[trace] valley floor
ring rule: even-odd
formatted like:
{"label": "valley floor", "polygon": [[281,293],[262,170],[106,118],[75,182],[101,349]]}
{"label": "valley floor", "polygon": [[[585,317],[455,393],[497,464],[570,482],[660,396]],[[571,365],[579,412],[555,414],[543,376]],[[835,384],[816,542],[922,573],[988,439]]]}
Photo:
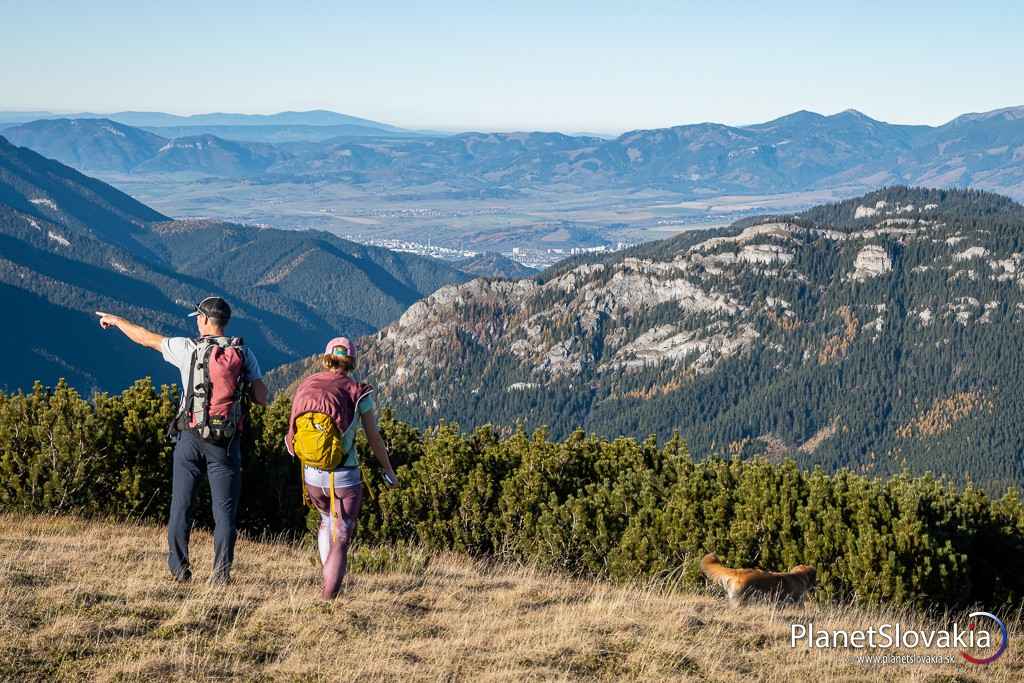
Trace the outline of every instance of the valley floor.
{"label": "valley floor", "polygon": [[296,544],[239,540],[234,584],[224,589],[203,583],[212,558],[210,535],[196,531],[192,549],[198,581],[184,587],[171,582],[166,574],[164,529],[156,526],[85,521],[81,519],[0,515],[0,680],[204,680],[234,678],[249,680],[634,680],[797,681],[817,680],[1024,681],[1019,614],[1012,620],[1009,651],[991,666],[973,666],[956,656],[953,664],[861,664],[851,650],[816,650],[789,647],[789,624],[813,621],[816,628],[862,628],[894,621],[917,628],[942,628],[911,612],[866,610],[821,605],[779,610],[764,606],[730,610],[718,596],[672,592],[659,583],[626,587],[555,576],[529,568],[485,565],[454,554],[430,554],[417,548],[358,548],[343,598],[330,605],[318,601],[318,571],[311,548]]}

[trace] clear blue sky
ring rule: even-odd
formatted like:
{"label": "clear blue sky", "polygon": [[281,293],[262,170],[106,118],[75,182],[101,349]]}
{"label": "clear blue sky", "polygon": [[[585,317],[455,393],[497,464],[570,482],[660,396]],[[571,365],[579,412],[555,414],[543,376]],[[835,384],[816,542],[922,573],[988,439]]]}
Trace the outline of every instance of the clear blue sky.
{"label": "clear blue sky", "polygon": [[266,113],[292,109],[326,108],[415,128],[529,129],[609,132],[712,120],[734,124],[762,121],[803,108],[830,114],[851,107],[888,122],[942,123],[961,113],[1024,104],[1024,10],[1018,2],[667,2],[507,2],[328,2],[85,2],[0,0],[0,109],[45,109],[67,111],[159,110],[182,114],[215,111]]}

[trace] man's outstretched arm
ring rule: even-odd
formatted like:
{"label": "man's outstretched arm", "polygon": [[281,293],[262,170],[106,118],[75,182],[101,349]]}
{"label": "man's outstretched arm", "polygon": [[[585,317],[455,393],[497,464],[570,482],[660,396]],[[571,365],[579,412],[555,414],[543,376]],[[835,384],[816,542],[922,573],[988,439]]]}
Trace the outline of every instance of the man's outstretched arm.
{"label": "man's outstretched arm", "polygon": [[134,342],[143,346],[160,351],[164,336],[150,331],[139,325],[130,322],[118,316],[103,312],[97,311],[96,313],[100,318],[99,322],[101,327],[105,329],[112,327],[116,327],[120,330],[130,339]]}

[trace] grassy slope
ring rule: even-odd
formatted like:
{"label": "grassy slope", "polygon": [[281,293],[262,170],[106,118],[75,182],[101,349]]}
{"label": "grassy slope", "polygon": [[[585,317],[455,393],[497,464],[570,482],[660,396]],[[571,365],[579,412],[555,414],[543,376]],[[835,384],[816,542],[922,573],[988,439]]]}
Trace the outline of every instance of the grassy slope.
{"label": "grassy slope", "polygon": [[[916,615],[811,605],[782,611],[763,606],[731,611],[715,596],[673,593],[658,585],[626,587],[567,579],[524,568],[486,566],[452,554],[429,555],[417,549],[358,548],[344,598],[330,605],[317,601],[318,570],[307,547],[242,539],[238,546],[235,584],[225,589],[200,582],[180,587],[166,578],[164,530],[160,527],[0,515],[0,680],[198,680],[237,677],[250,680],[488,680],[554,679],[778,681],[827,680],[966,680],[1007,681],[1024,679],[1019,615],[1013,624],[1009,651],[994,666],[924,665],[867,668],[852,662],[849,653],[788,648],[788,623],[813,618],[816,627],[866,628],[885,619],[925,625]],[[199,579],[211,564],[210,535],[197,531],[192,544]]]}

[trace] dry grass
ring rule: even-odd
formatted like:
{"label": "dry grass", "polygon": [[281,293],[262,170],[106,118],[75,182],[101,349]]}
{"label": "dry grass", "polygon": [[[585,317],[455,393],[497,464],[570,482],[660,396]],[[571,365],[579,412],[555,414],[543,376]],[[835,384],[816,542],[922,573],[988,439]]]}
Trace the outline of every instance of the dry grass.
{"label": "dry grass", "polygon": [[[628,587],[566,579],[527,568],[489,567],[452,554],[429,555],[418,549],[360,548],[343,598],[332,604],[320,603],[311,550],[296,545],[240,540],[234,585],[221,589],[201,581],[183,587],[170,581],[164,567],[165,535],[160,527],[92,522],[70,518],[0,516],[0,680],[200,680],[238,678],[253,680],[506,680],[567,679],[761,681],[851,680],[1024,681],[1024,666],[1015,634],[1008,651],[994,666],[978,667],[968,664],[867,666],[855,663],[849,651],[816,651],[788,646],[789,623],[813,619],[817,627],[866,628],[886,620],[925,626],[926,620],[909,612],[879,612],[817,605],[779,610],[764,605],[731,611],[719,597],[674,592],[659,584]],[[212,552],[209,534],[197,532],[192,543],[198,580],[209,569]],[[1019,634],[1019,614],[1011,628]]]}

